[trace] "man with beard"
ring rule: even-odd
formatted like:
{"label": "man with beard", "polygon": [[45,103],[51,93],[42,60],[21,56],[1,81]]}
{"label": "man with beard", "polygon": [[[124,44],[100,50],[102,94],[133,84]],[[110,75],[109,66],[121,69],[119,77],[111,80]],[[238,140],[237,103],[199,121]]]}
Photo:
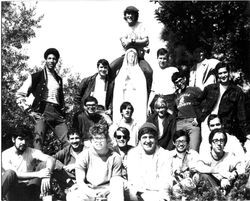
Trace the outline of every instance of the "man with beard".
{"label": "man with beard", "polygon": [[[124,11],[124,20],[125,20],[127,24],[126,25],[122,31],[123,31],[122,35],[120,39],[122,46],[123,47],[125,51],[131,48],[135,49],[137,51],[138,55],[138,63],[146,78],[147,84],[147,89],[148,95],[149,95],[152,83],[153,70],[152,69],[149,64],[144,58],[144,54],[149,51],[148,47],[149,43],[149,38],[144,25],[143,24],[143,23],[138,21],[139,15],[139,11],[136,7],[132,6],[128,6]],[[110,64],[112,75],[112,79],[115,79],[119,71],[122,66],[124,55],[114,61]]]}
{"label": "man with beard", "polygon": [[120,121],[116,122],[112,122],[114,123],[110,126],[110,128],[109,132],[112,140],[114,141],[113,138],[115,130],[120,127],[124,127],[128,129],[130,134],[130,138],[129,139],[128,144],[132,146],[136,146],[138,142],[138,138],[137,136],[139,128],[138,124],[132,117],[134,110],[134,109],[133,105],[129,102],[123,102],[120,107],[121,118]]}
{"label": "man with beard", "polygon": [[159,96],[156,100],[154,104],[154,109],[156,112],[156,113],[149,116],[147,120],[147,122],[151,122],[152,123],[157,127],[159,136],[158,137],[158,144],[163,148],[168,150],[172,150],[174,148],[172,139],[176,129],[176,117],[168,112],[167,102],[163,96]]}
{"label": "man with beard", "polygon": [[158,145],[158,132],[156,127],[153,123],[145,122],[141,127],[138,133],[139,144],[128,152],[127,163],[128,185],[128,192],[130,200],[135,201],[139,200],[150,201],[160,201],[169,200],[168,189],[170,176],[168,168],[168,163],[169,151],[165,150]]}
{"label": "man with beard", "polygon": [[177,96],[176,97],[176,104],[178,112],[177,116],[176,129],[177,130],[184,130],[188,132],[190,139],[190,149],[195,149],[193,150],[199,151],[200,141],[201,143],[200,122],[198,117],[201,115],[200,105],[200,101],[197,99],[201,96],[202,92],[198,87],[188,87],[187,84],[187,80],[185,76],[178,72],[175,72],[172,77],[172,81],[175,85],[177,89],[176,92]]}
{"label": "man with beard", "polygon": [[208,115],[213,114],[217,114],[221,121],[221,123],[226,132],[237,137],[241,142],[245,142],[246,140],[250,140],[249,124],[246,119],[245,99],[243,91],[237,86],[231,83],[229,76],[229,66],[224,63],[218,63],[215,69],[218,83],[209,85],[205,87],[202,95],[200,100],[204,101],[202,103],[202,112],[200,118],[201,121],[204,121]]}
{"label": "man with beard", "polygon": [[55,69],[59,59],[60,55],[57,49],[53,48],[50,48],[45,51],[44,55],[45,63],[44,69],[38,72],[34,73],[24,82],[22,87],[17,91],[17,102],[22,108],[27,109],[31,106],[28,103],[26,98],[31,94],[35,97],[31,107],[31,111],[30,115],[33,116],[36,122],[35,127],[35,132],[34,147],[41,150],[44,138],[44,134],[45,135],[48,129],[53,129],[52,130],[59,139],[64,147],[67,146],[67,134],[68,130],[65,121],[65,109],[62,78],[58,75]]}
{"label": "man with beard", "polygon": [[[109,118],[107,115],[98,113],[97,106],[98,108],[98,102],[96,98],[92,96],[88,96],[84,101],[83,105],[83,109],[75,114],[73,117],[73,123],[72,127],[77,130],[82,137],[83,142],[84,140],[84,145],[88,147],[90,145],[89,140],[90,139],[89,132],[90,127],[95,124],[101,121],[107,121],[104,119],[108,119]],[[112,120],[107,120],[110,121]]]}
{"label": "man with beard", "polygon": [[102,106],[107,113],[111,114],[111,106],[113,95],[114,81],[113,83],[110,79],[111,68],[110,70],[109,62],[105,59],[99,59],[97,63],[97,70],[98,72],[93,75],[83,79],[80,84],[79,88],[76,94],[74,101],[76,104],[76,108],[79,108],[85,101],[89,96],[94,96],[97,100],[99,105]]}
{"label": "man with beard", "polygon": [[173,143],[175,147],[175,150],[170,151],[170,156],[169,160],[170,170],[172,178],[173,191],[176,197],[180,198],[180,196],[182,192],[182,190],[193,190],[198,182],[199,177],[197,173],[196,174],[195,166],[197,161],[199,157],[199,155],[195,150],[189,149],[189,145],[190,139],[188,133],[182,130],[179,130],[174,134],[173,139]]}
{"label": "man with beard", "polygon": [[[39,199],[39,195],[46,196],[49,192],[51,188],[51,184],[50,181],[52,172],[54,168],[55,160],[51,157],[41,152],[40,150],[31,148],[27,146],[27,142],[28,138],[32,137],[32,132],[28,128],[23,126],[16,129],[13,134],[12,139],[14,146],[6,150],[2,154],[2,168],[3,172],[2,177],[2,197],[5,197],[7,195],[8,200],[12,201],[17,200],[30,201],[34,201]],[[38,171],[34,171],[37,161],[42,161],[46,162],[46,167]]]}
{"label": "man with beard", "polygon": [[211,150],[210,153],[206,153],[200,156],[200,158],[197,163],[196,168],[199,172],[205,174],[201,174],[201,178],[207,181],[214,187],[222,187],[227,193],[238,174],[244,173],[244,165],[240,161],[240,159],[236,157],[233,153],[223,151],[227,141],[227,136],[226,132],[222,129],[216,129],[212,130],[209,136],[209,142],[211,146]]}
{"label": "man with beard", "polygon": [[75,169],[76,173],[76,185],[72,186],[67,196],[67,201],[79,201],[86,200],[91,201],[100,200],[123,201],[123,188],[121,174],[122,160],[120,156],[115,152],[108,148],[108,144],[110,140],[108,132],[108,126],[105,124],[94,124],[90,129],[91,144],[92,146],[88,149],[86,149],[80,153],[77,160]]}

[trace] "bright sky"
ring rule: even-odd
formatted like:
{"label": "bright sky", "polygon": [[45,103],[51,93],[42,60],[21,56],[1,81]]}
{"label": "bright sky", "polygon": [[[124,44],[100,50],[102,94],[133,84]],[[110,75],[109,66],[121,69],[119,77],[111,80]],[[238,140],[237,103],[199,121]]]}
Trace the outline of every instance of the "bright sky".
{"label": "bright sky", "polygon": [[123,11],[127,6],[134,5],[140,10],[139,15],[139,21],[144,22],[148,31],[150,39],[150,54],[145,57],[150,63],[153,69],[155,65],[156,52],[159,47],[164,47],[164,43],[160,39],[160,33],[163,26],[154,19],[154,10],[159,6],[157,4],[143,0],[103,0],[73,1],[68,0],[66,1],[39,1],[37,5],[37,15],[44,14],[44,18],[41,22],[41,28],[36,30],[36,38],[32,39],[30,44],[26,46],[26,51],[30,57],[28,64],[30,68],[41,64],[45,50],[50,47],[54,47],[58,49],[61,55],[63,66],[71,68],[73,72],[80,72],[83,78],[96,72],[96,64],[99,59],[103,58],[107,59],[110,63],[115,59],[122,55],[123,51],[119,40],[121,27],[125,22],[123,18]]}

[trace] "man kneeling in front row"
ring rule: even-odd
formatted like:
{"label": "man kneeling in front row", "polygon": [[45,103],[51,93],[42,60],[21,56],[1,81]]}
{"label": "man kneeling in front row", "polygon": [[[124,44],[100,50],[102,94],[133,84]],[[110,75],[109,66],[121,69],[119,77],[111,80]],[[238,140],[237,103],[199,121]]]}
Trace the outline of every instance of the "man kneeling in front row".
{"label": "man kneeling in front row", "polygon": [[[12,139],[14,146],[6,150],[2,154],[2,168],[4,172],[2,175],[2,197],[8,196],[7,197],[9,201],[22,201],[29,201],[38,200],[40,195],[40,184],[41,186],[41,195],[46,195],[49,193],[51,186],[50,181],[55,162],[53,158],[41,152],[40,150],[31,148],[27,146],[27,142],[28,138],[32,136],[32,132],[28,129],[24,127],[20,127],[22,128],[17,128],[13,134]],[[34,171],[36,161],[42,161],[46,162],[46,167],[38,171]]]}

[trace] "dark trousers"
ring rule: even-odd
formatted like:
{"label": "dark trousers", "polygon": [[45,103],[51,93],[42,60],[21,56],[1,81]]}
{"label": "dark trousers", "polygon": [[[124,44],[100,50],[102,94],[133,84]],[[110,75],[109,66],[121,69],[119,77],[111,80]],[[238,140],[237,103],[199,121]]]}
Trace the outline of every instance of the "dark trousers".
{"label": "dark trousers", "polygon": [[200,173],[200,180],[203,180],[209,183],[209,184],[213,187],[211,188],[220,187],[220,181],[215,177],[211,174],[202,173],[201,175]]}
{"label": "dark trousers", "polygon": [[50,103],[46,103],[44,111],[41,117],[41,118],[36,119],[35,132],[36,135],[34,141],[34,148],[40,149],[41,150],[45,135],[49,128],[50,129],[51,129],[58,138],[62,144],[63,148],[64,147],[68,145],[67,136],[68,130],[67,126],[65,122],[65,119],[61,113],[60,109],[54,104]]}
{"label": "dark trousers", "polygon": [[18,183],[18,179],[16,173],[12,170],[8,170],[3,173],[2,178],[2,197],[6,196],[8,201],[34,201],[39,200],[41,179],[37,178],[31,179],[28,182],[24,183]]}
{"label": "dark trousers", "polygon": [[[58,184],[62,190],[66,190],[64,189],[71,187],[73,184],[74,179],[75,181],[75,175],[72,173],[68,172],[60,167],[62,167],[63,166],[58,164],[60,163],[61,165],[61,162],[57,160],[56,161],[55,167],[52,173],[52,178],[55,178]],[[40,163],[39,163],[36,169],[36,171],[38,171],[46,167],[46,162],[42,162]]]}

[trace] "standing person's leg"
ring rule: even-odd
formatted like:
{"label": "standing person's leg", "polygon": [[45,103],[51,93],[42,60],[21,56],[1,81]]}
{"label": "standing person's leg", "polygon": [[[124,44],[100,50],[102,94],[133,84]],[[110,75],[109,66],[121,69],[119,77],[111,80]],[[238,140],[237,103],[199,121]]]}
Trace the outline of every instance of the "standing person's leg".
{"label": "standing person's leg", "polygon": [[67,136],[68,130],[67,126],[65,122],[65,119],[57,119],[57,123],[54,129],[54,132],[55,134],[59,139],[62,144],[63,147],[65,147],[69,144],[68,141]]}
{"label": "standing person's leg", "polygon": [[201,124],[201,142],[199,152],[201,154],[206,153],[210,151],[210,146],[208,138],[209,138],[209,135],[211,131],[210,132],[209,128],[207,124],[207,122],[208,116]]}
{"label": "standing person's leg", "polygon": [[198,152],[199,152],[199,149],[201,141],[201,135],[200,128],[201,127],[192,125],[193,119],[194,118],[192,118],[188,119],[188,120],[186,128],[189,134],[190,138],[190,149],[192,149]]}
{"label": "standing person's leg", "polygon": [[47,103],[45,108],[44,115],[44,116],[46,120],[46,124],[54,133],[58,138],[64,147],[68,145],[69,144],[67,138],[68,129],[66,124],[65,121],[66,121],[61,111],[61,108],[57,105],[49,103]]}
{"label": "standing person's leg", "polygon": [[193,118],[187,118],[189,119],[185,119],[177,121],[176,131],[177,130],[183,130],[188,132],[190,137],[190,149],[192,149],[198,152],[199,152],[199,148],[201,140],[200,127],[198,126],[192,126]]}
{"label": "standing person's leg", "polygon": [[118,71],[119,71],[122,66],[123,61],[124,59],[124,55],[122,55],[122,56],[114,60],[110,65],[111,70],[110,75],[111,80],[114,80],[116,78],[117,72]]}
{"label": "standing person's leg", "polygon": [[33,144],[34,148],[41,150],[42,150],[42,147],[44,139],[45,134],[47,130],[47,126],[44,118],[42,117],[38,119],[37,119],[35,124],[35,128],[34,131],[35,135]]}

